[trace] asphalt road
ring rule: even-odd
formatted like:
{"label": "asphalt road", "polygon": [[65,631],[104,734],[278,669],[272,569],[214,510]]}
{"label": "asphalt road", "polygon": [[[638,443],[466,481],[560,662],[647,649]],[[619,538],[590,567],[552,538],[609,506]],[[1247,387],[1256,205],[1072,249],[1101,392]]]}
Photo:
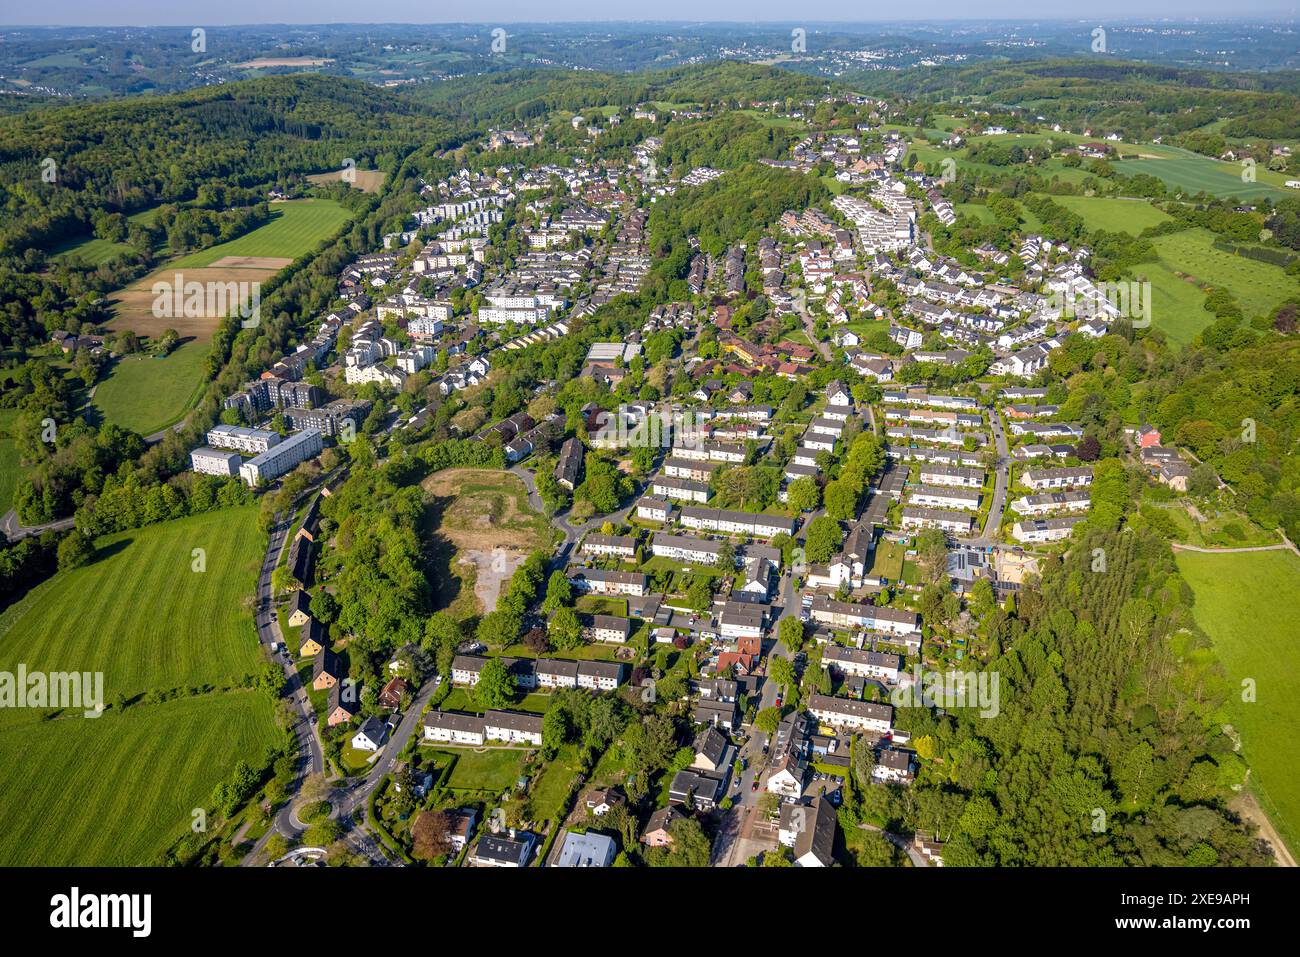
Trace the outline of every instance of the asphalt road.
{"label": "asphalt road", "polygon": [[0,529],[11,543],[25,537],[38,536],[46,531],[60,531],[71,528],[75,523],[75,519],[71,517],[36,526],[22,526],[19,521],[16,510],[11,509],[0,518]]}

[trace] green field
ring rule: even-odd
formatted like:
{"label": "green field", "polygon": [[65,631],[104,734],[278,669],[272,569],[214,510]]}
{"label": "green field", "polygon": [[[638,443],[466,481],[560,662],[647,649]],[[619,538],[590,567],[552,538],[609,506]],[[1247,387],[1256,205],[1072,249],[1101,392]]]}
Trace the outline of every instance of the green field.
{"label": "green field", "polygon": [[[60,261],[70,260],[74,258],[81,260],[93,267],[103,264],[131,251],[131,247],[125,243],[115,242],[94,237],[85,237],[78,239],[69,240],[59,244],[50,251],[50,258]],[[126,217],[129,223],[149,223],[156,217],[157,207],[152,207]]]}
{"label": "green field", "polygon": [[272,220],[258,228],[232,240],[189,255],[169,263],[169,268],[195,268],[208,266],[228,256],[289,258],[294,259],[309,253],[351,219],[352,213],[332,200],[315,198],[272,204]]}
{"label": "green field", "polygon": [[[445,753],[455,755],[456,763],[447,781],[447,786],[454,790],[498,793],[514,786],[520,774],[524,757],[528,752],[522,749],[502,748],[493,748],[482,751],[463,749]],[[442,754],[436,756],[441,760]]]}
{"label": "green field", "polygon": [[97,385],[93,402],[108,422],[148,435],[176,422],[188,411],[202,387],[202,370],[209,346],[205,343],[191,341],[181,345],[165,358],[147,356],[127,356],[117,361],[108,377]]}
{"label": "green field", "polygon": [[[100,557],[88,566],[54,576],[0,615],[0,670],[98,671],[103,673],[103,692],[110,709],[99,718],[87,719],[75,710],[44,721],[44,711],[7,709],[0,720],[0,757],[8,773],[0,787],[0,832],[12,837],[0,843],[0,865],[144,865],[188,831],[193,808],[205,806],[238,759],[257,761],[279,740],[271,701],[262,693],[232,688],[261,661],[245,599],[251,591],[263,546],[254,507],[185,518],[101,539]],[[155,704],[142,693],[179,690],[181,696]],[[192,571],[194,548],[206,549],[206,572]]]}
{"label": "green field", "polygon": [[14,495],[21,472],[21,465],[17,447],[9,433],[17,417],[17,411],[10,409],[0,410],[0,516],[12,507]]}
{"label": "green field", "polygon": [[1256,169],[1257,182],[1242,182],[1243,168],[1237,163],[1218,160],[1192,152],[1166,146],[1144,145],[1139,147],[1122,147],[1123,153],[1138,152],[1154,158],[1126,158],[1114,165],[1120,175],[1147,174],[1160,179],[1169,187],[1180,188],[1191,195],[1203,191],[1219,197],[1236,197],[1245,200],[1269,197],[1279,199],[1286,191],[1282,184],[1284,177],[1261,168]]}
{"label": "green field", "polygon": [[[1294,614],[1294,596],[1300,593],[1300,558],[1288,551],[1218,554],[1177,552],[1178,568],[1196,594],[1194,613],[1197,623],[1213,638],[1215,655],[1227,671],[1229,694],[1225,718],[1241,734],[1243,754],[1251,770],[1251,784],[1261,804],[1293,853],[1300,844],[1300,746],[1300,624]],[[1245,678],[1255,681],[1257,701],[1242,702],[1240,689]]]}
{"label": "green field", "polygon": [[[0,751],[7,769],[0,786],[0,832],[8,836],[0,844],[0,866],[122,866],[147,864],[190,830],[193,808],[208,806],[214,787],[227,776],[238,758],[257,760],[279,740],[270,699],[258,691],[241,691],[135,707],[120,715],[109,713],[97,719],[72,717],[0,730]],[[197,645],[200,633],[191,634]]]}
{"label": "green field", "polygon": [[[1300,283],[1285,274],[1281,267],[1214,249],[1214,234],[1205,229],[1192,229],[1152,239],[1162,264],[1173,272],[1182,274],[1200,284],[1224,287],[1236,297],[1247,320],[1257,315],[1265,315],[1280,302],[1300,293]],[[1207,325],[1213,317],[1198,306],[1200,325]],[[1152,274],[1153,292],[1153,312],[1158,325],[1159,315],[1154,298],[1157,277]],[[1140,264],[1135,271],[1147,270],[1149,264]],[[1174,276],[1175,280],[1192,285],[1188,280]]]}
{"label": "green field", "polygon": [[[261,659],[245,596],[251,595],[264,545],[255,507],[246,507],[203,514],[106,537],[100,541],[100,557],[90,564],[45,581],[0,615],[0,670],[13,671],[20,661],[31,670],[103,671],[107,699],[149,691],[232,683],[253,670]],[[206,551],[206,572],[192,572],[192,551],[198,547]],[[6,726],[18,712],[8,711],[0,726]]]}
{"label": "green field", "polygon": [[1062,195],[1053,197],[1054,201],[1082,217],[1089,230],[1104,230],[1112,232],[1125,232],[1136,235],[1146,228],[1157,225],[1170,219],[1169,215],[1144,200]]}

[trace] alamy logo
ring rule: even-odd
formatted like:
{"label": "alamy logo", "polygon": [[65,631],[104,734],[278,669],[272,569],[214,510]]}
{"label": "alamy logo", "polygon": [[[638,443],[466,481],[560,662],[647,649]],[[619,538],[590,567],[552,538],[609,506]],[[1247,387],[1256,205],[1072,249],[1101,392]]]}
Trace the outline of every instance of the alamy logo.
{"label": "alamy logo", "polygon": [[54,672],[28,671],[26,664],[19,664],[16,673],[0,670],[0,708],[81,709],[86,718],[98,718],[104,711],[103,672]]}
{"label": "alamy logo", "polygon": [[966,708],[978,708],[980,717],[989,718],[996,717],[1000,711],[1000,676],[998,672],[925,671],[916,663],[911,672],[903,675],[910,679],[899,685],[891,694],[891,703],[896,707],[936,707],[945,709]]}
{"label": "alamy logo", "polygon": [[1105,319],[1128,318],[1134,328],[1145,328],[1151,325],[1151,286],[1149,282],[1130,281],[1126,282],[1107,282],[1069,290],[1053,290],[1047,298],[1049,310],[1064,319],[1076,317],[1086,319],[1100,318]]}
{"label": "alamy logo", "polygon": [[151,910],[152,900],[150,894],[82,894],[77,886],[73,886],[69,894],[56,894],[51,899],[50,927],[61,929],[94,928],[129,928],[135,938],[149,937],[151,932]]}
{"label": "alamy logo", "polygon": [[632,448],[701,448],[707,435],[696,415],[690,410],[679,412],[653,411],[648,413],[626,406],[621,406],[614,412],[601,411],[596,417],[597,429],[591,437],[599,445]]}
{"label": "alamy logo", "polygon": [[185,281],[183,274],[178,272],[170,282],[163,280],[155,282],[150,289],[154,297],[152,312],[155,318],[216,318],[238,314],[243,328],[256,327],[260,321],[260,281]]}

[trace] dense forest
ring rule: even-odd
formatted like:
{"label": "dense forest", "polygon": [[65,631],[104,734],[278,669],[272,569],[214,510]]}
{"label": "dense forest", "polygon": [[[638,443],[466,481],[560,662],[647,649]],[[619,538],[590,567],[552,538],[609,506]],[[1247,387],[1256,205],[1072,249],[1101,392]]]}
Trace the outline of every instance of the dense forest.
{"label": "dense forest", "polygon": [[1208,643],[1190,619],[1191,591],[1180,578],[1166,542],[1147,532],[1101,531],[1045,568],[1039,585],[1023,591],[1013,612],[994,608],[995,653],[982,670],[997,677],[997,715],[960,707],[937,713],[925,708],[898,708],[897,722],[909,730],[928,767],[912,788],[869,787],[842,814],[906,831],[921,829],[946,840],[945,863],[958,866],[1260,865],[1268,855],[1223,803],[1245,776],[1245,764],[1210,717],[1228,690],[1220,672],[1202,652]]}

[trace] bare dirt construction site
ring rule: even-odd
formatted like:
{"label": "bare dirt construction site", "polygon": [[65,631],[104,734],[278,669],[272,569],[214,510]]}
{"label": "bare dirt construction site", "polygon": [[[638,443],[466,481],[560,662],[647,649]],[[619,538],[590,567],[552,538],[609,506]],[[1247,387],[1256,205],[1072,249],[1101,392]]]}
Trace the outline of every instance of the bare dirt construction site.
{"label": "bare dirt construction site", "polygon": [[[478,469],[450,469],[432,474],[421,485],[429,495],[430,513],[426,530],[432,540],[435,566],[431,577],[439,586],[441,604],[464,616],[492,611],[503,587],[531,551],[550,549],[553,534],[547,520],[529,507],[525,488],[517,477],[507,472]],[[474,608],[461,588],[471,583]]]}

